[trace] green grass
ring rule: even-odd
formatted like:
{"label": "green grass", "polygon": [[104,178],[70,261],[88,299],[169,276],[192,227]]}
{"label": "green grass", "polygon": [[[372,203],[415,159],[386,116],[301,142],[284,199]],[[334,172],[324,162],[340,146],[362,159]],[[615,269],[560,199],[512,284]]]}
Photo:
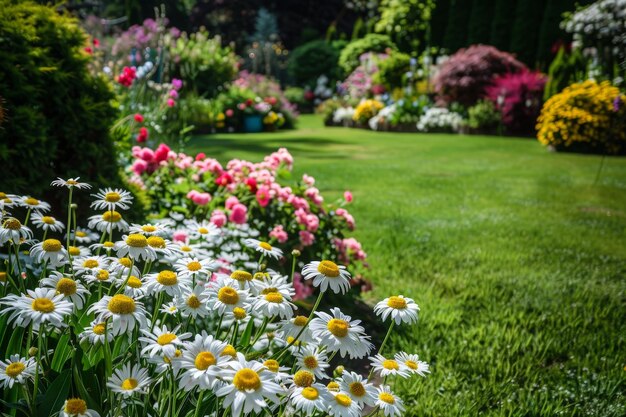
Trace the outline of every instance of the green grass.
{"label": "green grass", "polygon": [[271,134],[209,136],[194,138],[188,152],[202,151],[223,161],[235,157],[256,160],[284,145],[295,157],[295,174],[312,174],[326,198],[335,199],[347,188],[356,196],[351,209],[357,221],[356,235],[368,253],[374,290],[364,296],[371,303],[398,292],[415,299],[422,309],[417,326],[399,329],[392,339],[394,350],[413,351],[432,364],[432,375],[426,379],[410,380],[395,387],[405,399],[408,416],[550,416],[555,415],[622,416],[626,414],[626,230],[626,158],[606,158],[600,179],[594,184],[601,156],[549,153],[535,140],[526,139],[432,134],[397,134],[324,127],[316,116],[303,116],[298,130]]}

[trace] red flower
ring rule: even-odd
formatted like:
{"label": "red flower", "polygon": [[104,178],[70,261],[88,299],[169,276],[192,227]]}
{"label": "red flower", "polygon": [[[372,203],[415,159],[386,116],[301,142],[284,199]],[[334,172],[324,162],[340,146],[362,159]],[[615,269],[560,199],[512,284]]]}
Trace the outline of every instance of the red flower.
{"label": "red flower", "polygon": [[139,130],[139,134],[137,136],[137,142],[143,143],[144,142],[148,139],[149,135],[149,132],[147,128],[143,127],[142,126]]}
{"label": "red flower", "polygon": [[252,178],[248,178],[247,180],[246,178],[246,184],[248,187],[251,193],[256,193],[257,189],[257,184],[256,179]]}
{"label": "red flower", "polygon": [[307,90],[304,94],[304,96],[305,100],[309,101],[313,101],[315,98],[315,94],[311,90]]}
{"label": "red flower", "polygon": [[247,106],[251,106],[253,104],[253,100],[251,99],[247,99],[245,102],[245,103]]}
{"label": "red flower", "polygon": [[156,163],[167,160],[169,155],[170,149],[167,145],[163,144],[160,144],[154,154]]}
{"label": "red flower", "polygon": [[136,68],[132,67],[125,66],[122,71],[122,72],[123,73],[118,76],[118,83],[126,87],[130,87],[136,77]]}
{"label": "red flower", "polygon": [[95,38],[93,40],[93,44],[95,48],[99,48],[100,44],[100,43],[99,39]]}
{"label": "red flower", "polygon": [[85,47],[84,50],[86,53],[91,55],[92,53],[93,55],[93,49],[90,47]]}
{"label": "red flower", "polygon": [[138,113],[134,115],[134,120],[139,123],[143,123],[144,119],[144,117],[140,114]]}
{"label": "red flower", "polygon": [[229,173],[225,172],[219,176],[215,181],[218,186],[226,186],[234,181],[232,177]]}
{"label": "red flower", "polygon": [[200,153],[198,153],[195,158],[196,161],[201,161],[205,159],[206,158],[206,154],[202,152]]}

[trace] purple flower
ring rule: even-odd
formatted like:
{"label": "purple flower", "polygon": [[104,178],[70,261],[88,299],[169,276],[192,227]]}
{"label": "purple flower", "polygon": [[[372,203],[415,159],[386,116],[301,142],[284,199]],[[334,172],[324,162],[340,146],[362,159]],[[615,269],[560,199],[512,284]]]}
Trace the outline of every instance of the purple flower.
{"label": "purple flower", "polygon": [[613,101],[613,108],[614,112],[619,112],[621,105],[621,96],[622,95],[618,94]]}
{"label": "purple flower", "polygon": [[182,80],[175,78],[173,80],[172,78],[172,83],[173,87],[175,90],[179,90],[181,89],[183,84]]}

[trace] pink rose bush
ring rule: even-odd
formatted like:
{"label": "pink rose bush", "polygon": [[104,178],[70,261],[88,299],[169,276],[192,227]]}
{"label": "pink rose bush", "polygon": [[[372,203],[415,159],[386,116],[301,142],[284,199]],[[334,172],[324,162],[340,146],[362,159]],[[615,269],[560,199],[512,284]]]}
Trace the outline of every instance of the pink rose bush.
{"label": "pink rose bush", "polygon": [[[348,190],[337,202],[327,203],[316,185],[315,178],[305,173],[299,181],[289,180],[294,162],[292,156],[284,147],[265,157],[263,161],[257,163],[233,158],[224,165],[202,153],[193,156],[172,151],[166,144],[160,144],[156,150],[138,146],[132,148],[133,160],[129,169],[132,182],[144,190],[151,200],[151,209],[157,218],[173,217],[172,213],[194,217],[199,221],[207,221],[219,229],[253,230],[273,244],[278,243],[286,250],[298,250],[301,254],[299,262],[304,263],[312,259],[336,258],[353,268],[366,266],[366,254],[357,240],[344,234],[355,229],[355,220],[346,207],[352,200],[352,195]],[[292,266],[285,263],[280,265],[287,271]]]}

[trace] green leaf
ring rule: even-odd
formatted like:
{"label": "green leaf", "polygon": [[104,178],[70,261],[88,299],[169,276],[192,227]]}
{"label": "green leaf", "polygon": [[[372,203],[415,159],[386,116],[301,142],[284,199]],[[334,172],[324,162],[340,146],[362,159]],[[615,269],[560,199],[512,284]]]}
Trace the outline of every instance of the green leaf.
{"label": "green leaf", "polygon": [[[82,376],[77,366],[73,366],[73,379],[76,386],[78,390],[80,397],[87,402],[89,408],[94,410],[102,415],[102,410],[100,406],[101,404],[97,401],[90,395],[89,390],[84,384]],[[76,351],[75,362],[77,363],[82,360],[83,353],[80,349]],[[88,381],[95,382],[96,380],[93,375],[89,375],[87,379]],[[92,389],[92,392],[99,396],[100,393],[98,389]]]}
{"label": "green leaf", "polygon": [[22,347],[22,343],[24,339],[24,328],[20,327],[17,327],[13,329],[11,337],[7,346],[7,351],[6,349],[5,358],[13,354],[18,354],[22,355],[21,349]]}
{"label": "green leaf", "polygon": [[38,409],[38,416],[50,416],[54,412],[60,410],[68,396],[70,388],[71,376],[71,369],[66,369],[49,385],[41,403]]}
{"label": "green leaf", "polygon": [[66,361],[71,357],[74,350],[69,342],[70,338],[68,334],[64,334],[59,340],[56,346],[53,357],[51,363],[51,368],[55,371],[60,373],[61,372]]}
{"label": "green leaf", "polygon": [[241,347],[242,346],[247,346],[249,343],[251,338],[252,332],[254,325],[254,321],[250,320],[246,328],[243,333],[241,338],[239,342]]}

